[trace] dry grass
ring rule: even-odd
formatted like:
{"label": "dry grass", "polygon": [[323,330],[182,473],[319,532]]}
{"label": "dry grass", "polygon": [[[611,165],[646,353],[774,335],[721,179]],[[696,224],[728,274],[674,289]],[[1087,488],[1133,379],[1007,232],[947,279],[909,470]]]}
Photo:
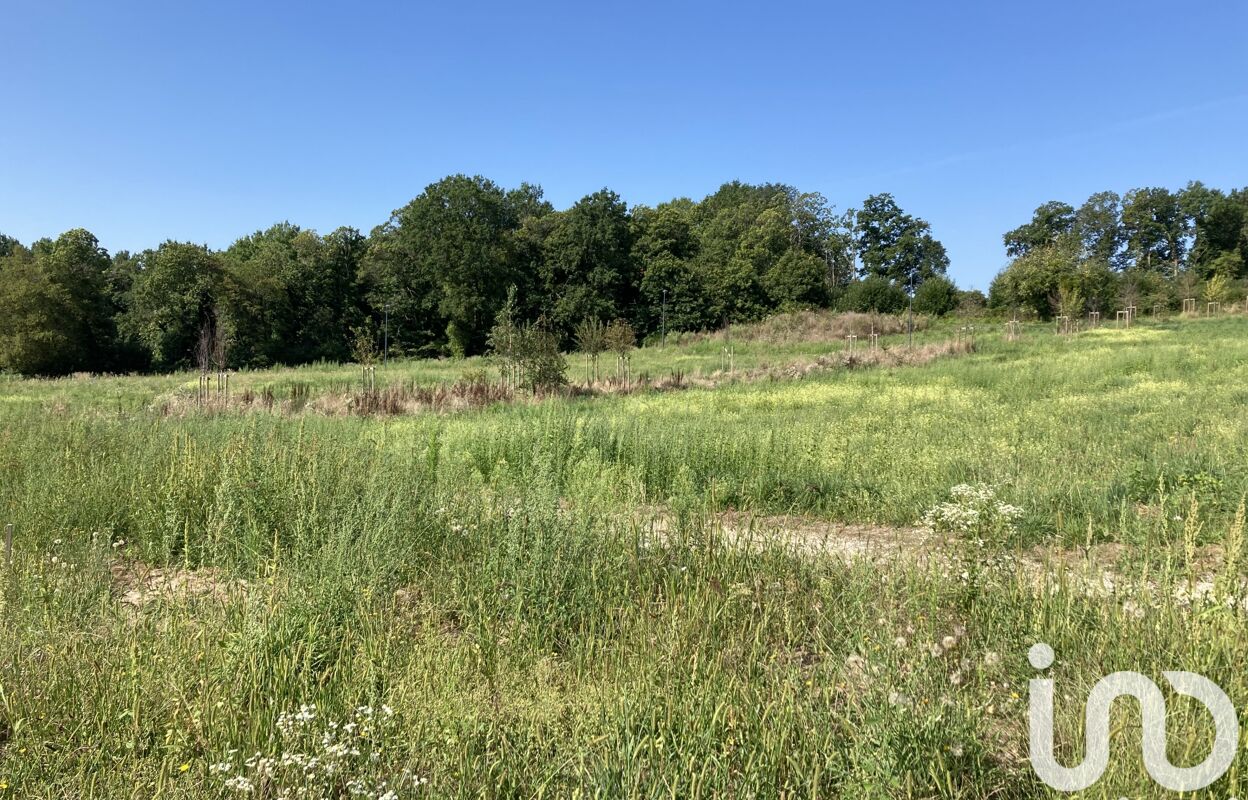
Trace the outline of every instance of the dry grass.
{"label": "dry grass", "polygon": [[[669,343],[681,345],[707,341],[724,342],[754,342],[778,344],[785,343],[838,341],[849,335],[866,336],[873,332],[882,335],[894,335],[907,331],[907,320],[902,316],[887,314],[871,314],[852,312],[837,313],[826,311],[798,311],[773,316],[761,322],[730,325],[726,329],[710,332],[669,334]],[[916,315],[914,322],[916,331],[930,326],[930,318]]]}
{"label": "dry grass", "polygon": [[501,403],[538,402],[550,396],[589,397],[627,394],[645,391],[672,391],[691,388],[712,388],[731,383],[793,379],[831,370],[922,365],[939,358],[973,353],[971,342],[954,340],[908,348],[879,348],[872,351],[864,340],[853,350],[840,350],[810,359],[732,371],[719,371],[703,376],[691,376],[679,371],[655,378],[643,375],[627,383],[613,376],[588,384],[572,385],[535,397],[479,375],[449,383],[420,384],[404,382],[371,390],[331,389],[313,397],[305,384],[292,385],[284,398],[267,388],[203,401],[185,391],[166,396],[153,406],[161,416],[183,417],[199,414],[270,412],[288,416],[306,412],[330,417],[353,416],[395,416],[428,413],[441,414],[480,409]]}

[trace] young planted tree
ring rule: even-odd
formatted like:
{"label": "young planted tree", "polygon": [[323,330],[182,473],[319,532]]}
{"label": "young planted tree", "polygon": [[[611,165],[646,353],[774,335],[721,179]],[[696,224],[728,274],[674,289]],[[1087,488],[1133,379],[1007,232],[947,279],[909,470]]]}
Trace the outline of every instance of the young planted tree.
{"label": "young planted tree", "polygon": [[511,390],[518,388],[521,382],[520,348],[521,328],[517,323],[517,291],[514,285],[509,288],[506,301],[497,315],[487,339],[489,351],[498,362],[504,385]]}
{"label": "young planted tree", "polygon": [[518,365],[521,384],[536,396],[553,391],[566,384],[567,363],[559,348],[559,337],[550,330],[543,318],[534,324],[520,326],[516,341],[516,361]]}
{"label": "young planted tree", "polygon": [[218,399],[227,395],[228,385],[228,377],[226,371],[229,347],[228,336],[217,309],[211,308],[205,315],[200,325],[194,350],[194,360],[199,372],[199,399],[201,404],[209,400],[213,395],[213,374],[215,371],[215,395]]}
{"label": "young planted tree", "polygon": [[370,323],[366,322],[364,324],[351,329],[352,353],[353,359],[361,367],[362,383],[365,392],[375,390],[375,365],[377,358],[378,350],[376,342],[376,332]]}
{"label": "young planted tree", "polygon": [[1226,275],[1222,274],[1215,274],[1205,283],[1203,291],[1203,297],[1206,303],[1214,303],[1219,304],[1230,301],[1231,293],[1231,287],[1230,282]]}
{"label": "young planted tree", "polygon": [[1060,283],[1056,293],[1052,299],[1053,308],[1058,315],[1067,317],[1070,322],[1082,316],[1086,301],[1075,280],[1069,279]]}
{"label": "young planted tree", "polygon": [[631,354],[636,346],[636,334],[632,327],[625,320],[617,319],[607,326],[604,333],[605,346],[616,355],[617,375],[622,381],[626,389],[631,386]]}
{"label": "young planted tree", "polygon": [[585,366],[585,380],[588,385],[598,380],[598,364],[600,355],[606,348],[606,342],[605,338],[606,328],[596,316],[581,321],[574,330],[574,337],[578,350],[583,355]]}

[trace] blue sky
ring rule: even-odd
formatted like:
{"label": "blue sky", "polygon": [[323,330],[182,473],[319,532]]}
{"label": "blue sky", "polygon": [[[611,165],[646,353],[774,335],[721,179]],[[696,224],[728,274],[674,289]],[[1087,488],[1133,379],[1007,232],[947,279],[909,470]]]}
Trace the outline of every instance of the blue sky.
{"label": "blue sky", "polygon": [[506,186],[535,181],[558,208],[606,185],[632,203],[653,204],[675,196],[702,197],[726,180],[781,181],[824,194],[841,209],[856,205],[869,193],[891,191],[905,210],[927,219],[950,252],[954,279],[982,289],[1005,261],[1000,236],[1048,199],[1077,203],[1094,191],[1160,184],[1178,189],[1191,178],[1224,188],[1248,185],[1248,4],[1240,2],[958,3],[478,3],[116,3],[3,0],[0,37],[0,231],[27,241],[79,226],[91,229],[110,250],[141,249],[171,238],[221,246],[281,219],[324,231],[346,224],[368,231],[436,179],[454,172],[480,173]]}

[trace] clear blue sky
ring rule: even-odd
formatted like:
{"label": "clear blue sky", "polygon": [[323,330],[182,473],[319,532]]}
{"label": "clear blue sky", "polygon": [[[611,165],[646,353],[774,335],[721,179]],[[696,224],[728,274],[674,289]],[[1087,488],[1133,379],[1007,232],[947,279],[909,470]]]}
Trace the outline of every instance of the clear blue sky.
{"label": "clear blue sky", "polygon": [[857,205],[868,193],[891,191],[905,210],[929,220],[952,257],[951,273],[959,283],[983,288],[1005,260],[999,237],[1047,199],[1078,203],[1092,191],[1150,185],[1180,187],[1191,178],[1224,188],[1248,184],[1248,4],[1242,2],[872,3],[458,3],[75,2],[4,0],[0,38],[0,230],[27,242],[79,226],[91,229],[110,250],[141,249],[171,238],[224,247],[236,238],[283,219],[324,231],[346,224],[367,231],[441,175],[480,173],[506,186],[537,181],[557,208],[606,185],[634,204],[705,195],[726,180],[781,181],[824,194],[840,208]]}

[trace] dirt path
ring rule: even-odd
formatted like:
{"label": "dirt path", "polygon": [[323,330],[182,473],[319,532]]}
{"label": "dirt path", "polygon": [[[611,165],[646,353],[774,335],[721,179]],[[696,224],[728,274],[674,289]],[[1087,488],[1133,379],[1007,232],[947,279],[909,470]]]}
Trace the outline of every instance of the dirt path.
{"label": "dirt path", "polygon": [[[1234,597],[1218,589],[1218,575],[1224,559],[1221,546],[1198,547],[1190,569],[1175,565],[1168,577],[1160,574],[1161,570],[1145,571],[1130,563],[1131,550],[1123,544],[1106,543],[1084,548],[1067,548],[1054,545],[1039,545],[1020,550],[986,551],[979,565],[998,578],[1015,578],[1037,591],[1074,591],[1081,595],[1120,599],[1127,607],[1143,602],[1155,606],[1167,593],[1180,605],[1223,603],[1248,611],[1248,581],[1239,578]],[[715,516],[715,532],[728,543],[755,549],[777,544],[805,557],[831,556],[848,563],[869,562],[881,568],[915,567],[937,569],[950,576],[963,572],[968,552],[964,544],[922,528],[842,523],[798,515],[768,515],[739,512],[723,512]],[[662,538],[671,527],[670,518],[660,513],[651,517],[652,530]]]}

